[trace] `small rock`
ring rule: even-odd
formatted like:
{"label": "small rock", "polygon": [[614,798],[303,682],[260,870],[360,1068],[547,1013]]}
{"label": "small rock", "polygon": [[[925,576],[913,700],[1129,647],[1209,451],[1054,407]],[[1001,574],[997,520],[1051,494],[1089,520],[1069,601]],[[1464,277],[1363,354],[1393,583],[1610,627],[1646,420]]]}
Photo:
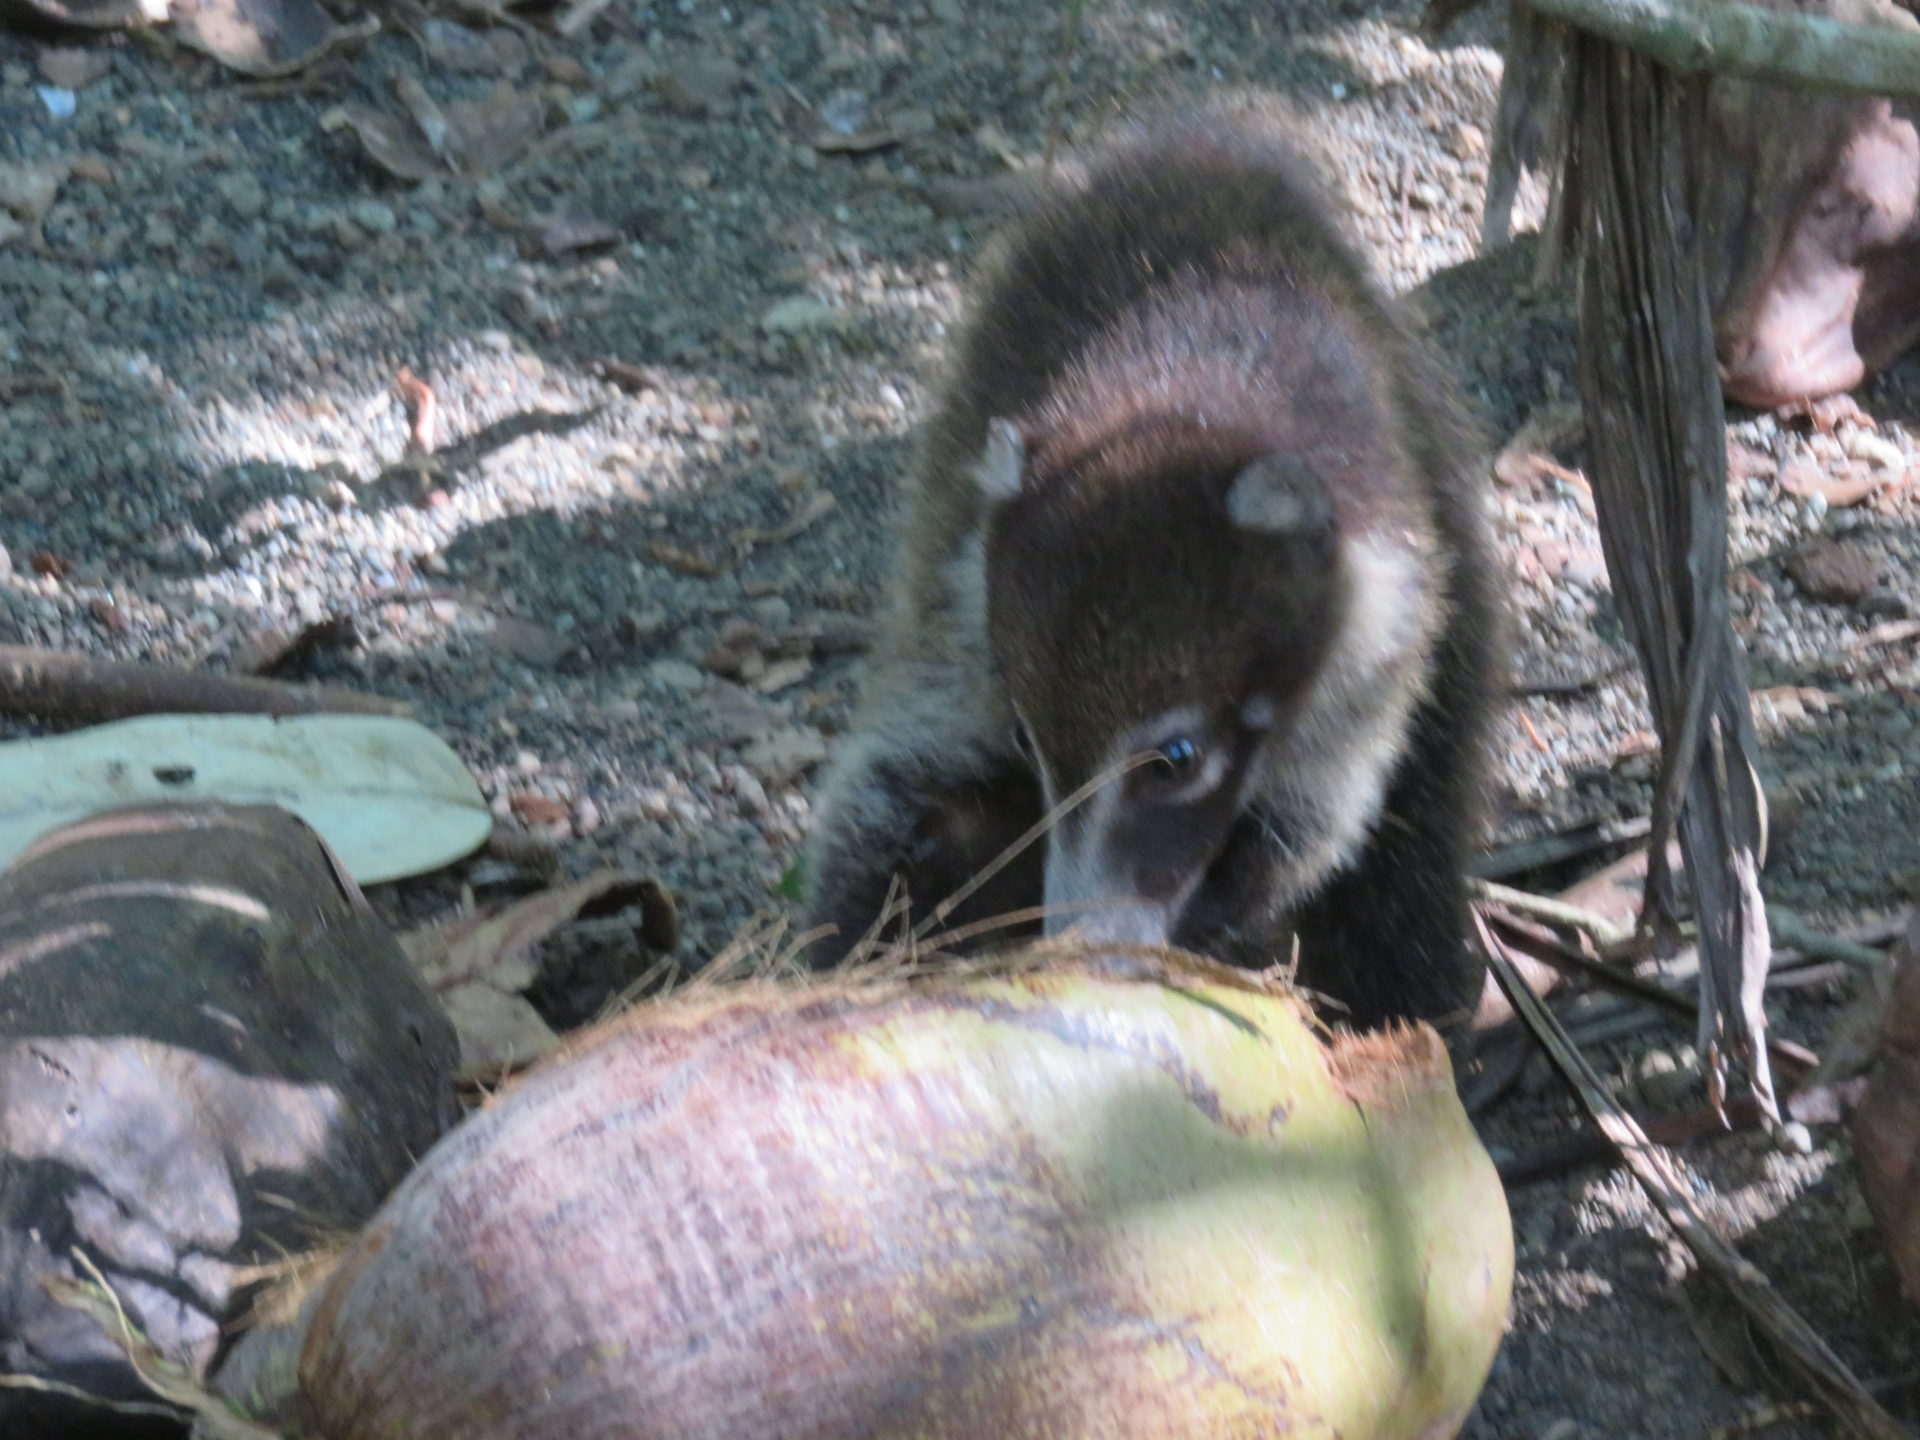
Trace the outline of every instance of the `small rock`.
{"label": "small rock", "polygon": [[592,834],[600,828],[603,819],[601,810],[591,797],[584,797],[575,803],[572,812],[572,823],[574,834],[582,837]]}
{"label": "small rock", "polygon": [[259,218],[266,208],[268,198],[264,187],[250,171],[238,171],[223,177],[217,182],[216,189],[237,218],[243,221],[251,221]]}
{"label": "small rock", "polygon": [[655,79],[655,88],[665,106],[674,112],[691,116],[712,114],[726,106],[742,78],[741,68],[721,55],[687,57],[673,63],[660,72]]}
{"label": "small rock", "polygon": [[370,198],[353,202],[349,211],[352,220],[365,231],[373,235],[385,235],[393,233],[397,227],[397,217],[393,209],[382,202]]}
{"label": "small rock", "polygon": [[812,296],[800,295],[780,301],[764,313],[760,320],[761,327],[769,333],[794,333],[831,327],[838,323],[840,313]]}
{"label": "small rock", "polygon": [[1784,561],[1785,569],[1797,586],[1808,598],[1825,603],[1856,604],[1880,584],[1879,563],[1865,547],[1855,542],[1843,540],[1817,541],[1789,554]]}
{"label": "small rock", "polygon": [[63,163],[38,164],[0,163],[0,207],[26,223],[36,221],[50,209],[71,171],[70,165]]}
{"label": "small rock", "polygon": [[107,52],[75,48],[51,48],[40,52],[38,67],[42,76],[53,85],[76,91],[84,88],[107,74],[112,69],[112,58]]}
{"label": "small rock", "polygon": [[1464,121],[1453,126],[1446,138],[1446,148],[1456,159],[1467,160],[1484,154],[1488,148],[1484,131],[1478,126]]}
{"label": "small rock", "polygon": [[654,680],[670,688],[683,691],[696,691],[707,685],[709,676],[697,666],[687,661],[672,657],[664,657],[650,663],[647,670]]}
{"label": "small rock", "polygon": [[577,647],[575,640],[554,630],[509,616],[499,616],[487,637],[488,643],[495,651],[532,666],[547,668],[555,666],[572,654]]}
{"label": "small rock", "polygon": [[1879,468],[1900,471],[1906,468],[1906,458],[1897,446],[1891,442],[1869,431],[1856,429],[1848,432],[1842,440],[1842,449],[1851,458],[1864,461]]}
{"label": "small rock", "polygon": [[532,791],[515,791],[508,796],[508,807],[513,816],[529,827],[551,827],[565,824],[570,816],[566,803]]}
{"label": "small rock", "polygon": [[752,740],[742,752],[742,760],[772,783],[781,784],[826,758],[827,750],[824,738],[817,728],[794,726],[781,729]]}
{"label": "small rock", "polygon": [[1912,612],[1912,604],[1906,596],[1886,586],[1877,586],[1861,597],[1857,607],[1863,615],[1876,618],[1907,618]]}
{"label": "small rock", "polygon": [[1788,1153],[1803,1156],[1812,1154],[1814,1143],[1809,1128],[1799,1121],[1786,1121],[1779,1129],[1775,1138],[1780,1149]]}

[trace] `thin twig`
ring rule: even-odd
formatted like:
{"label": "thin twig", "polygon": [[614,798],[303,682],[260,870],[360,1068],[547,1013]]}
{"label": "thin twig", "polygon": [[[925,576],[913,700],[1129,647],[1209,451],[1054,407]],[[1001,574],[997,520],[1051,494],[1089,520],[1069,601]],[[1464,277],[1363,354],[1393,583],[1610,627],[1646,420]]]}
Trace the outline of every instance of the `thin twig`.
{"label": "thin twig", "polygon": [[1631,939],[1630,931],[1590,911],[1553,898],[1537,895],[1490,881],[1476,879],[1469,882],[1470,889],[1484,899],[1517,912],[1577,929],[1589,935],[1600,945],[1618,945]]}
{"label": "thin twig", "polygon": [[24,715],[52,721],[98,722],[157,713],[242,713],[278,716],[315,713],[406,714],[409,708],[401,702],[345,690],[186,670],[160,664],[120,662],[26,646],[0,645],[0,714]]}
{"label": "thin twig", "polygon": [[921,941],[962,903],[1028,848],[1049,833],[1060,820],[1107,783],[1153,760],[1153,755],[1144,754],[1130,758],[1095,775],[1065,797],[951,894],[937,904],[929,916],[912,930],[910,938],[916,943]]}
{"label": "thin twig", "polygon": [[170,1405],[148,1402],[110,1400],[66,1383],[26,1374],[0,1374],[0,1387],[33,1390],[62,1396],[105,1410],[123,1414],[159,1417],[178,1422],[188,1419],[190,1412]]}

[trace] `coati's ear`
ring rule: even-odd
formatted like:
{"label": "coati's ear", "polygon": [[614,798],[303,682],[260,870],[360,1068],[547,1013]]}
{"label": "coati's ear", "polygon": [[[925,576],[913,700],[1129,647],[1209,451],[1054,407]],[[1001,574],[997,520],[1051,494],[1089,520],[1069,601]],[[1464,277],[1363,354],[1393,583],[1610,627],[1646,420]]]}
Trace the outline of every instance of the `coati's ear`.
{"label": "coati's ear", "polygon": [[985,446],[973,464],[973,473],[984,500],[990,505],[996,505],[1015,496],[1020,490],[1023,475],[1025,452],[1024,441],[1017,427],[1007,420],[996,418],[989,422]]}
{"label": "coati's ear", "polygon": [[1334,523],[1333,501],[1324,483],[1308,461],[1294,455],[1278,453],[1263,456],[1246,467],[1233,481],[1225,498],[1229,517],[1237,527],[1280,537],[1312,535],[1329,531]]}

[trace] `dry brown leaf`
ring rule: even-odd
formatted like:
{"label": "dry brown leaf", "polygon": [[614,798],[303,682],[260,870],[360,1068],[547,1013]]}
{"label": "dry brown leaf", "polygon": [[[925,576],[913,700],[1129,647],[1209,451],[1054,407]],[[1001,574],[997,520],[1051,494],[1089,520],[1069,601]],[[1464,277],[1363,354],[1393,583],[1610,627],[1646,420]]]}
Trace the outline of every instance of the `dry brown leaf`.
{"label": "dry brown leaf", "polygon": [[523,155],[544,128],[544,106],[539,93],[520,93],[503,80],[485,100],[452,102],[444,108],[449,128],[446,153],[453,168],[468,179],[476,179],[492,174]]}
{"label": "dry brown leaf", "polygon": [[370,15],[354,26],[337,26],[315,0],[170,0],[169,10],[182,43],[209,55],[226,67],[255,78],[277,78],[305,68],[342,43],[371,36],[379,29],[379,21]]}
{"label": "dry brown leaf", "polygon": [[402,72],[394,82],[395,92],[432,152],[443,160],[448,158],[451,135],[451,125],[441,108],[416,76]]}
{"label": "dry brown leaf", "polygon": [[386,171],[400,179],[419,182],[444,173],[444,167],[414,123],[358,102],[350,102],[326,112],[321,119],[322,129],[329,130],[345,127],[352,129],[368,156]]}
{"label": "dry brown leaf", "polygon": [[500,73],[518,69],[526,63],[530,52],[525,40],[511,30],[501,29],[477,30],[436,16],[427,20],[419,32],[420,43],[430,59],[440,66],[463,73]]}
{"label": "dry brown leaf", "polygon": [[723,568],[719,563],[667,542],[656,540],[647,545],[647,553],[650,560],[675,573],[694,578],[710,579],[719,576]]}
{"label": "dry brown leaf", "polygon": [[523,1067],[550,1051],[559,1043],[557,1035],[523,996],[505,993],[481,982],[457,986],[441,997],[460,1041],[460,1079],[465,1080],[492,1078],[510,1069]]}
{"label": "dry brown leaf", "polygon": [[783,543],[796,537],[837,507],[837,500],[831,491],[814,490],[784,522],[768,531],[749,530],[746,537],[748,544],[754,546]]}
{"label": "dry brown leaf", "polygon": [[542,891],[490,915],[473,915],[411,932],[401,938],[402,947],[434,990],[444,995],[459,985],[482,982],[502,991],[519,991],[531,984],[537,972],[536,947],[562,928],[585,915],[610,913],[639,904],[641,911],[639,938],[653,950],[671,950],[678,942],[677,911],[670,893],[656,880],[621,871],[602,871],[574,884]]}
{"label": "dry brown leaf", "polygon": [[410,368],[403,366],[396,377],[396,386],[402,399],[409,423],[408,453],[413,454],[429,454],[436,448],[436,400],[432,388],[414,374]]}
{"label": "dry brown leaf", "polygon": [[1804,460],[1786,466],[1780,476],[1780,487],[1787,492],[1802,498],[1821,497],[1830,508],[1844,508],[1860,503],[1902,477],[1892,474],[1867,471],[1838,479],[1828,476],[1824,467],[1817,462]]}
{"label": "dry brown leaf", "polygon": [[514,791],[507,798],[512,815],[523,824],[533,827],[549,827],[563,824],[568,820],[569,809],[564,802],[534,791]]}
{"label": "dry brown leaf", "polygon": [[278,675],[296,667],[321,650],[350,647],[360,642],[356,624],[352,615],[331,615],[302,626],[270,628],[243,639],[229,657],[229,670],[242,675]]}

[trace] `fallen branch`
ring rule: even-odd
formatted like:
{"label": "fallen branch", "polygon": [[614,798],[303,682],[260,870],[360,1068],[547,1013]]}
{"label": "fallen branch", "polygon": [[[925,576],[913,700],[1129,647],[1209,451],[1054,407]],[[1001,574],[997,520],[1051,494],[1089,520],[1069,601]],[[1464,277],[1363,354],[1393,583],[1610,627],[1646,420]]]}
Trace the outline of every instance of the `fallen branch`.
{"label": "fallen branch", "polygon": [[[1486,913],[1489,920],[1515,933],[1526,945],[1526,953],[1566,972],[1588,978],[1596,984],[1697,1023],[1699,1010],[1697,997],[1681,993],[1582,952],[1547,929],[1523,917],[1493,906]],[[1773,1060],[1792,1074],[1804,1074],[1818,1067],[1818,1055],[1793,1042],[1770,1035],[1764,1041]]]}
{"label": "fallen branch", "polygon": [[1594,821],[1584,822],[1561,831],[1503,846],[1475,858],[1468,864],[1469,873],[1483,879],[1500,880],[1569,861],[1614,844],[1643,840],[1651,831],[1650,819],[1643,816],[1614,821]]}
{"label": "fallen branch", "polygon": [[1707,73],[1869,96],[1920,97],[1920,35],[1877,25],[1852,23],[1815,15],[1771,11],[1723,0],[1527,0],[1531,9],[1647,56],[1680,76]]}
{"label": "fallen branch", "polygon": [[410,708],[401,702],[336,688],[289,684],[261,678],[220,675],[149,663],[120,662],[33,647],[0,645],[0,714],[31,716],[50,721],[95,723],[141,715],[167,713],[228,713],[279,716],[315,713],[406,715]]}
{"label": "fallen branch", "polygon": [[1869,1440],[1912,1440],[1816,1333],[1774,1290],[1766,1276],[1709,1226],[1689,1197],[1702,1187],[1681,1160],[1653,1143],[1635,1120],[1615,1103],[1599,1078],[1567,1036],[1554,1014],[1520,981],[1505,948],[1478,915],[1475,926],[1495,977],[1607,1140],[1613,1145],[1652,1203],[1705,1270],[1717,1278],[1808,1387],[1812,1395],[1848,1433]]}

